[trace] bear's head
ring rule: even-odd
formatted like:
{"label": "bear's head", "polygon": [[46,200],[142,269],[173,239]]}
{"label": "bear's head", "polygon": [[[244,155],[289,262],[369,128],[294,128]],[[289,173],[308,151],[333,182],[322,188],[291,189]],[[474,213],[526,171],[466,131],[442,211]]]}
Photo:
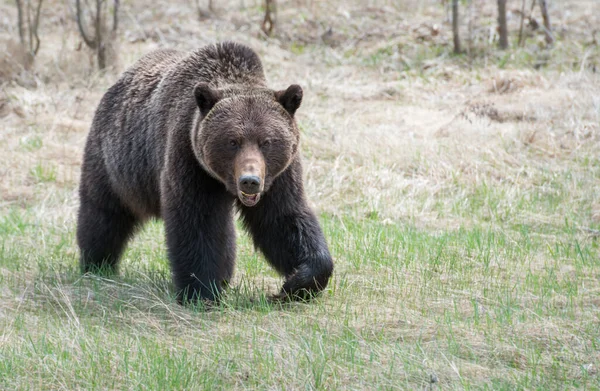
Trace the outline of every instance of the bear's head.
{"label": "bear's head", "polygon": [[200,111],[199,120],[192,135],[192,140],[194,152],[202,167],[212,176],[224,184],[229,192],[239,198],[243,205],[250,207],[257,204],[262,194],[268,191],[274,179],[288,167],[297,153],[299,142],[299,133],[294,117],[295,113],[302,101],[303,92],[300,86],[292,85],[285,90],[279,91],[264,89],[240,90],[220,90],[212,88],[207,83],[198,83],[194,89],[195,100]]}

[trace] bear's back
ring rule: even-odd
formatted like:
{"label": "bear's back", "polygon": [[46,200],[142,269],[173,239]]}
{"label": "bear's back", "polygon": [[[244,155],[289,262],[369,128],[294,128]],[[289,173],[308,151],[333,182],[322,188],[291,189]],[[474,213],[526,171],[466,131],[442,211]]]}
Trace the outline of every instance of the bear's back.
{"label": "bear's back", "polygon": [[215,88],[224,87],[228,85],[241,85],[250,87],[265,86],[266,84],[262,64],[257,54],[249,47],[233,42],[224,42],[214,45],[210,45],[192,53],[191,57],[202,65],[203,72],[206,72],[206,76]]}
{"label": "bear's back", "polygon": [[161,88],[177,87],[181,93],[182,89],[191,90],[199,81],[208,83],[214,88],[224,88],[234,85],[250,88],[255,87],[266,87],[266,81],[261,61],[256,53],[247,46],[232,42],[224,42],[206,46],[191,52],[174,66],[169,68],[164,76]]}

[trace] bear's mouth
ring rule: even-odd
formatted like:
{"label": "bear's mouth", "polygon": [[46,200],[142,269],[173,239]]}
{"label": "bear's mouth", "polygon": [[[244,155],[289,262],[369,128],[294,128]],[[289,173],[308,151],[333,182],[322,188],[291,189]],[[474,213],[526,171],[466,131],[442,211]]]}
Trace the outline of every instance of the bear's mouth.
{"label": "bear's mouth", "polygon": [[238,197],[242,203],[246,206],[250,207],[255,206],[258,202],[260,198],[260,193],[250,194],[244,193],[243,191],[239,191],[238,193]]}

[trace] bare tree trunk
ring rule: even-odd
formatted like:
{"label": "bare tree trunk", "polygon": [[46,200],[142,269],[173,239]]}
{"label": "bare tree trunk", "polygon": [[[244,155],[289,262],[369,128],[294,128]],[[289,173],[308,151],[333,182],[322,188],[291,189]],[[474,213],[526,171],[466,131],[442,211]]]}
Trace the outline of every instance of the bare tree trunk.
{"label": "bare tree trunk", "polygon": [[452,27],[453,31],[454,49],[454,54],[459,54],[461,51],[460,39],[459,34],[459,17],[458,0],[452,0]]}
{"label": "bare tree trunk", "polygon": [[20,41],[22,45],[25,45],[25,39],[23,21],[23,8],[21,0],[16,0],[17,10],[18,14],[17,15],[18,29],[19,31]]}
{"label": "bare tree trunk", "polygon": [[499,45],[500,49],[504,50],[508,48],[508,36],[506,14],[506,0],[498,0],[498,15],[499,37]]}
{"label": "bare tree trunk", "polygon": [[76,18],[78,26],[79,31],[84,41],[88,47],[95,50],[97,44],[95,39],[91,38],[85,28],[85,23],[83,19],[83,14],[81,6],[81,0],[76,0]]}
{"label": "bare tree trunk", "polygon": [[120,4],[120,0],[114,0],[113,15],[113,25],[112,29],[113,33],[116,33],[118,26],[118,13]]}
{"label": "bare tree trunk", "polygon": [[35,44],[34,45],[32,41],[31,51],[33,55],[36,55],[39,49],[40,45],[40,39],[38,34],[38,30],[41,12],[42,4],[43,0],[39,0],[36,10],[36,11],[32,28],[33,32],[33,36],[35,40]]}
{"label": "bare tree trunk", "polygon": [[525,17],[525,12],[526,0],[522,0],[521,15],[521,16],[518,39],[518,46],[521,47],[523,42],[524,23]]}
{"label": "bare tree trunk", "polygon": [[28,49],[31,54],[31,50],[33,38],[33,32],[31,26],[32,26],[31,11],[31,3],[30,0],[26,1],[26,12],[28,31],[28,40],[29,44]]}
{"label": "bare tree trunk", "polygon": [[118,26],[118,16],[120,1],[114,0],[113,6],[112,29],[109,30],[107,25],[108,13],[107,0],[95,0],[96,7],[93,19],[94,33],[93,37],[86,31],[83,11],[81,5],[81,0],[76,0],[76,18],[79,31],[84,41],[88,47],[96,52],[98,67],[102,70],[106,68],[108,64],[107,50],[111,41],[115,39]]}
{"label": "bare tree trunk", "polygon": [[263,31],[267,36],[271,36],[273,30],[275,26],[276,20],[276,0],[265,0],[265,16],[261,27]]}
{"label": "bare tree trunk", "polygon": [[96,0],[95,30],[96,34],[96,39],[97,47],[96,45],[97,53],[98,65],[100,70],[106,69],[106,55],[104,37],[104,28],[102,17],[102,6],[105,0]]}
{"label": "bare tree trunk", "polygon": [[34,0],[26,0],[23,4],[23,0],[16,0],[17,10],[17,19],[20,42],[22,45],[32,58],[37,54],[40,46],[40,40],[38,32],[39,25],[43,0],[39,0],[34,8],[32,1]]}
{"label": "bare tree trunk", "polygon": [[543,19],[545,33],[545,37],[546,43],[550,45],[554,43],[554,39],[551,26],[550,19],[547,8],[547,4],[546,0],[539,0],[540,7]]}
{"label": "bare tree trunk", "polygon": [[473,4],[473,0],[469,0],[468,3],[468,27],[467,48],[467,52],[469,59],[469,66],[471,66],[473,57],[473,21],[474,17]]}

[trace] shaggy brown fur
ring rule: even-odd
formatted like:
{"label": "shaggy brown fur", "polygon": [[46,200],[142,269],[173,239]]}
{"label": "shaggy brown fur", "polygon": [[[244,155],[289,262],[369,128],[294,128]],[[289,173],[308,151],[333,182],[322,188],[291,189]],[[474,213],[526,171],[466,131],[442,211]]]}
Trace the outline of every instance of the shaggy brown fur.
{"label": "shaggy brown fur", "polygon": [[96,112],[85,149],[81,181],[77,237],[81,252],[81,265],[84,272],[102,269],[115,270],[128,239],[148,218],[159,217],[165,220],[168,254],[180,302],[201,299],[214,300],[232,275],[235,258],[235,233],[233,221],[233,208],[235,203],[256,245],[285,280],[280,296],[297,298],[310,296],[325,289],[333,269],[333,263],[317,219],[307,204],[303,188],[301,163],[298,152],[299,134],[294,115],[302,100],[302,89],[294,84],[286,90],[276,92],[267,88],[260,59],[250,48],[234,43],[223,43],[205,47],[191,53],[163,50],[153,52],[138,61],[105,94]]}

